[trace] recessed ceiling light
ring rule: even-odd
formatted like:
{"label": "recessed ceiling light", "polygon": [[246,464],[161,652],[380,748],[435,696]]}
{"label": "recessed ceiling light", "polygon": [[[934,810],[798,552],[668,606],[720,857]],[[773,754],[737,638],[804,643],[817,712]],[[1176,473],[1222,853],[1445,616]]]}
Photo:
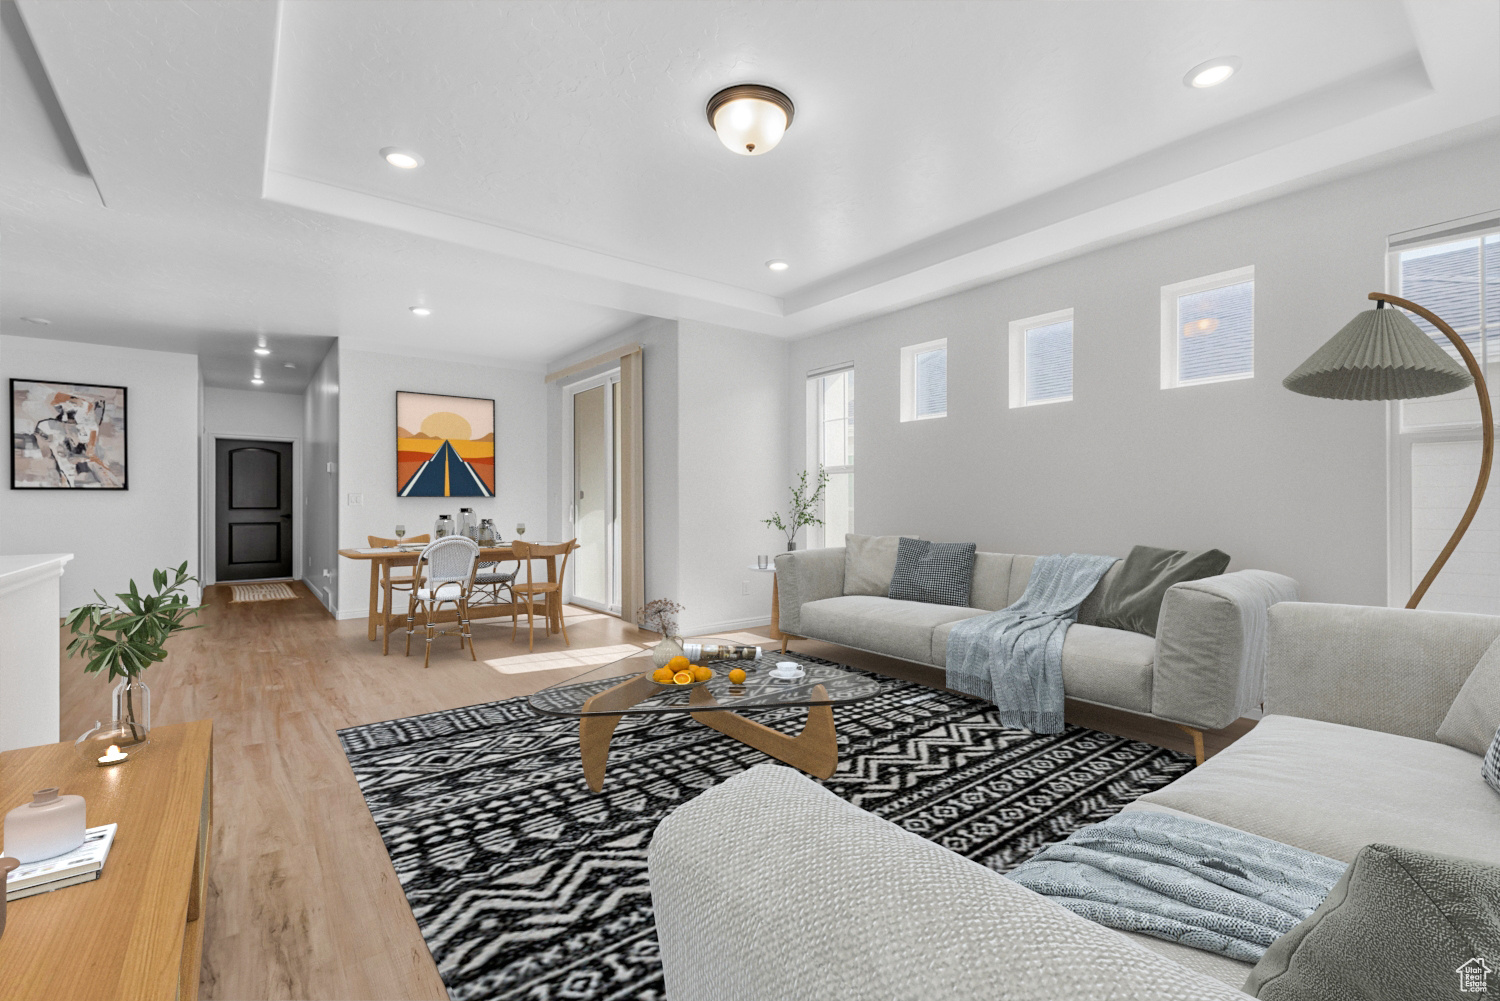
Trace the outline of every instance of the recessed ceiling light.
{"label": "recessed ceiling light", "polygon": [[295,369],[296,365],[291,362],[285,362],[283,365],[284,368],[289,369]]}
{"label": "recessed ceiling light", "polygon": [[47,318],[31,316],[23,316],[19,318],[24,322],[40,325],[50,325],[51,321]]}
{"label": "recessed ceiling light", "polygon": [[429,307],[415,305],[408,308],[414,315],[424,317],[430,315],[432,311]]}
{"label": "recessed ceiling light", "polygon": [[765,266],[772,271],[779,272],[787,270],[790,266],[787,261],[778,259],[766,261]]}
{"label": "recessed ceiling light", "polygon": [[760,155],[774,149],[792,122],[795,110],[791,99],[779,90],[759,84],[742,84],[720,90],[709,100],[706,110],[709,122],[726,148],[742,155]]}
{"label": "recessed ceiling light", "polygon": [[250,381],[252,385],[263,385],[264,380],[260,378],[254,378]]}
{"label": "recessed ceiling light", "polygon": [[394,147],[381,148],[380,154],[390,165],[403,169],[414,169],[423,165],[424,161],[422,157],[415,152]]}
{"label": "recessed ceiling light", "polygon": [[1228,80],[1241,66],[1241,61],[1238,57],[1226,56],[1206,61],[1195,66],[1184,76],[1184,83],[1190,87],[1200,89],[1216,86]]}
{"label": "recessed ceiling light", "polygon": [[265,356],[270,355],[271,353],[270,349],[265,347],[258,347],[253,350],[256,355]]}

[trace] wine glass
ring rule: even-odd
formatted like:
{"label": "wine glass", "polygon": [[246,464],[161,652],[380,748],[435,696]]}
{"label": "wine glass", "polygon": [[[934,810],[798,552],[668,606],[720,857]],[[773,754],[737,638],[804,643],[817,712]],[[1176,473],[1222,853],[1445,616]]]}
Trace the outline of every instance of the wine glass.
{"label": "wine glass", "polygon": [[399,524],[395,526],[395,534],[398,541],[398,547],[406,532],[406,526]]}
{"label": "wine glass", "polygon": [[524,522],[518,522],[515,527],[516,537],[521,539],[524,535],[526,530],[526,526]]}

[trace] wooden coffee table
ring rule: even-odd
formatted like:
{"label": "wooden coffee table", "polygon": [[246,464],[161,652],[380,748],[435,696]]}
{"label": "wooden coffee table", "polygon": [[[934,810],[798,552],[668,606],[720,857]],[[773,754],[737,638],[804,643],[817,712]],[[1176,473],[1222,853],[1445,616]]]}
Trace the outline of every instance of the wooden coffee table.
{"label": "wooden coffee table", "polygon": [[[585,776],[592,791],[601,791],[612,734],[624,714],[681,714],[819,778],[829,778],[837,768],[838,756],[832,706],[855,702],[878,694],[881,689],[876,679],[843,668],[772,651],[756,662],[728,661],[706,663],[716,676],[706,683],[689,688],[657,684],[649,676],[655,669],[650,649],[580,675],[529,696],[531,707],[544,714],[579,717],[579,742]],[[739,714],[744,711],[767,710],[790,706],[808,707],[808,719],[801,733],[792,737]],[[778,661],[794,661],[802,666],[805,676],[791,681],[772,677],[770,671]],[[733,686],[726,675],[735,666],[747,670],[746,682]],[[734,641],[706,638],[701,643],[734,645]]]}

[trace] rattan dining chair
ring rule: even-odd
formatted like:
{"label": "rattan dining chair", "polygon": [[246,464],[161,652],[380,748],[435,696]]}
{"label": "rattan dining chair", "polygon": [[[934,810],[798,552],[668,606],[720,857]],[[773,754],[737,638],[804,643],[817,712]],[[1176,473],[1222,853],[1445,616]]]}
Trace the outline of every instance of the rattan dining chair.
{"label": "rattan dining chair", "polygon": [[476,660],[468,615],[468,598],[475,577],[479,547],[474,541],[462,536],[447,536],[428,544],[422,551],[415,569],[413,597],[407,618],[406,655],[410,656],[410,643],[415,624],[415,616],[420,611],[424,616],[426,639],[425,668],[429,666],[432,643],[436,635],[450,634],[451,630],[434,631],[434,619],[443,604],[452,603],[456,608],[459,625],[460,649],[467,642],[472,659]]}
{"label": "rattan dining chair", "polygon": [[[557,603],[562,634],[566,645],[570,645],[567,635],[561,607],[561,583],[565,578],[569,554],[578,547],[576,538],[566,543],[551,545],[528,543],[517,540],[511,543],[515,556],[526,568],[526,583],[522,585],[518,580],[512,584],[513,594],[524,601],[528,616],[528,650],[534,650],[534,600],[536,595],[543,595],[544,607],[550,610],[554,599]],[[532,560],[556,557],[563,557],[555,580],[534,582],[532,572]],[[518,616],[515,604],[512,604],[514,642],[518,627]]]}

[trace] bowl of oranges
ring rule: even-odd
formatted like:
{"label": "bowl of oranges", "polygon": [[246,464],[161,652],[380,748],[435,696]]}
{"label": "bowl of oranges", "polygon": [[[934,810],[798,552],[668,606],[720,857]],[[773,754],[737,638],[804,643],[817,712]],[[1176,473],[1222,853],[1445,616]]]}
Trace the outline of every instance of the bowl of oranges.
{"label": "bowl of oranges", "polygon": [[651,677],[654,682],[665,687],[689,688],[707,683],[714,677],[713,671],[705,666],[692,664],[686,656],[678,656],[673,658],[664,666],[652,672]]}

